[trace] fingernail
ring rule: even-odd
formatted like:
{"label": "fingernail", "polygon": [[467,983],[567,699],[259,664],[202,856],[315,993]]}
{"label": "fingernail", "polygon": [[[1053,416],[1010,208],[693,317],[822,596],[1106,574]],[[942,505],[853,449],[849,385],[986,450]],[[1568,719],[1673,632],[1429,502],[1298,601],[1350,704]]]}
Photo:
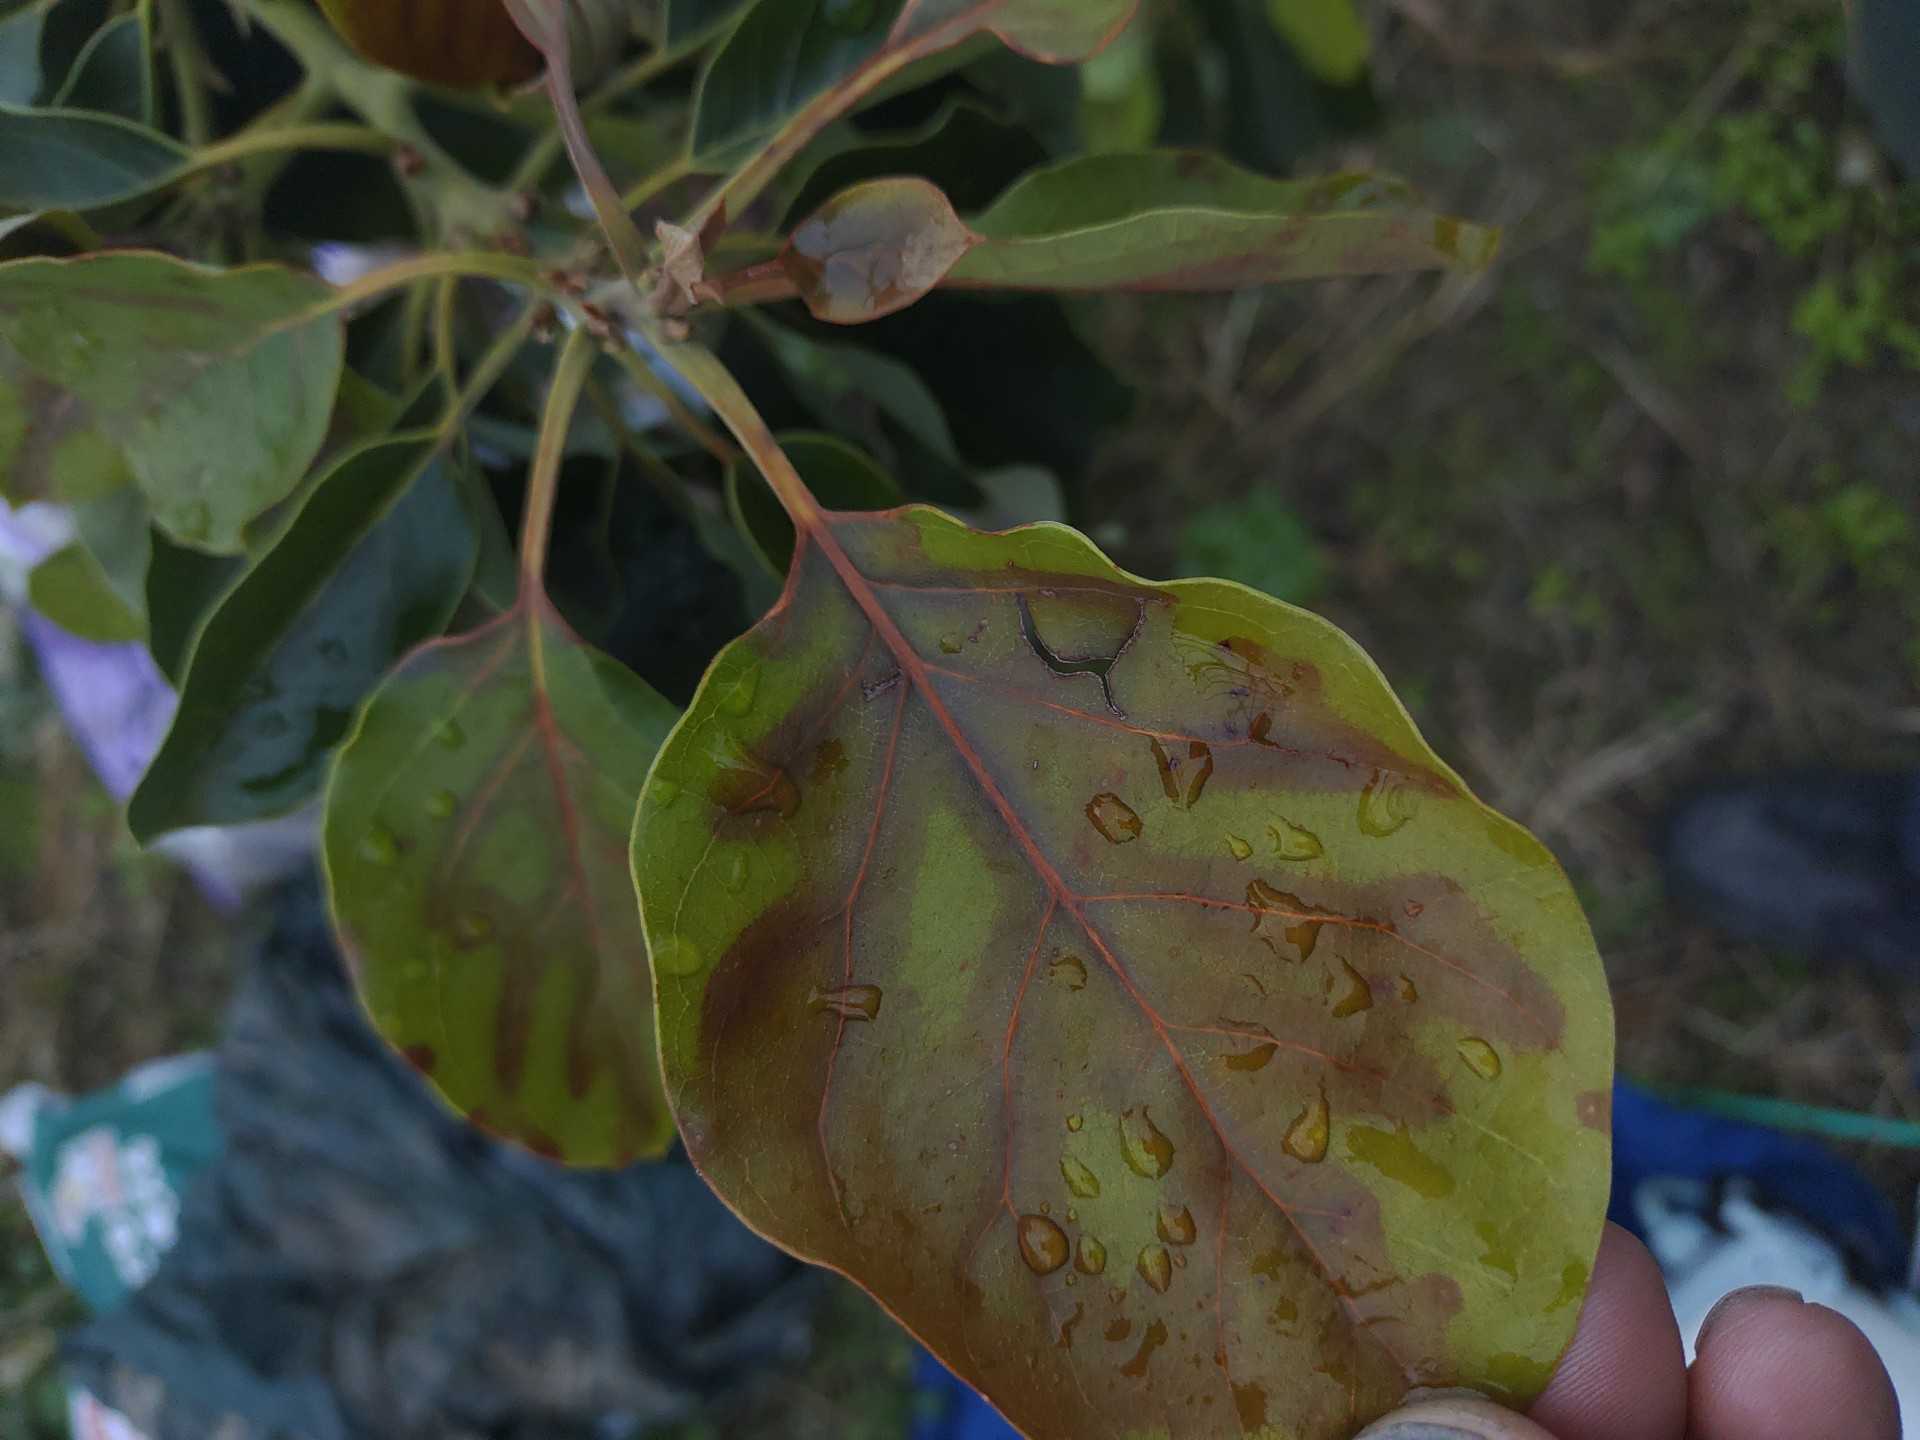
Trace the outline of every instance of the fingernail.
{"label": "fingernail", "polygon": [[1485,1440],[1480,1434],[1452,1426],[1420,1421],[1408,1422],[1386,1421],[1364,1430],[1355,1440]]}
{"label": "fingernail", "polygon": [[1804,1304],[1804,1296],[1798,1291],[1786,1287],[1771,1285],[1753,1285],[1729,1292],[1713,1305],[1702,1321],[1696,1336],[1694,1347],[1696,1355],[1706,1344],[1710,1331],[1723,1322],[1730,1311],[1754,1302],[1782,1300],[1798,1304]]}

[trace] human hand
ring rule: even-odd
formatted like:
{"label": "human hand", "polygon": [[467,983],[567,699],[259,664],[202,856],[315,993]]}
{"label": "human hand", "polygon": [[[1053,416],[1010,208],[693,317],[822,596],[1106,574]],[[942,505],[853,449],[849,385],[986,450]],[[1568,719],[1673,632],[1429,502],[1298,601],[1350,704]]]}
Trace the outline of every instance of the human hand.
{"label": "human hand", "polygon": [[1368,1427],[1359,1440],[1899,1440],[1901,1429],[1896,1397],[1885,1367],[1863,1334],[1837,1311],[1802,1302],[1793,1292],[1759,1287],[1732,1292],[1708,1314],[1696,1345],[1697,1358],[1689,1370],[1662,1277],[1647,1250],[1626,1231],[1608,1225],[1575,1338],[1548,1388],[1525,1418],[1479,1398],[1443,1396],[1409,1405]]}

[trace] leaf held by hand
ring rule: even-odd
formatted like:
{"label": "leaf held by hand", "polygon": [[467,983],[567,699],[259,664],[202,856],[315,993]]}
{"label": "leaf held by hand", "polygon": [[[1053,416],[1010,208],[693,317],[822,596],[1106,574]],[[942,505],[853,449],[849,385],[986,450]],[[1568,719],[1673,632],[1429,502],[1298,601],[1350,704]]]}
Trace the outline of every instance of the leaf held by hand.
{"label": "leaf held by hand", "polygon": [[1327,622],[1224,581],[1151,584],[1122,573],[1077,533],[1050,524],[986,536],[925,508],[875,515],[829,513],[804,523],[785,602],[721,656],[655,765],[634,831],[633,864],[654,968],[667,1089],[693,1160],[750,1224],[797,1253],[852,1275],[1031,1436],[1347,1436],[1418,1386],[1472,1384],[1518,1404],[1539,1390],[1571,1334],[1606,1207],[1611,1024],[1604,976],[1568,881],[1538,841],[1476,800],[1427,747],[1366,656]]}

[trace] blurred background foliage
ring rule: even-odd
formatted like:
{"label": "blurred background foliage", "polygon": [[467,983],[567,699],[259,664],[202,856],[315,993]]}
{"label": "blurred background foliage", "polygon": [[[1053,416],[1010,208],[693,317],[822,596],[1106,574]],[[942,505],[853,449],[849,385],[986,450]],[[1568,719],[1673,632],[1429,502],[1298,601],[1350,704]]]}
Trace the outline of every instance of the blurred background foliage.
{"label": "blurred background foliage", "polygon": [[[1561,855],[1587,903],[1613,978],[1627,1072],[1920,1120],[1913,1051],[1920,983],[1729,941],[1690,921],[1663,898],[1657,852],[1660,816],[1691,783],[1728,772],[1920,763],[1920,189],[1900,168],[1920,161],[1911,67],[1888,74],[1888,52],[1916,25],[1902,0],[1856,0],[1860,55],[1833,0],[1273,0],[1148,0],[1145,24],[1079,74],[995,55],[953,85],[881,108],[866,124],[927,133],[915,164],[988,194],[1051,147],[1218,140],[1242,163],[1280,174],[1372,165],[1412,176],[1440,209],[1503,222],[1508,246],[1490,274],[1357,280],[1223,297],[963,304],[938,298],[860,332],[860,344],[916,364],[946,404],[963,468],[887,410],[884,367],[783,398],[754,327],[736,327],[726,355],[781,427],[835,422],[926,493],[980,507],[980,474],[1021,462],[1052,466],[1071,516],[1127,566],[1146,575],[1217,572],[1324,610],[1374,654],[1432,741],[1489,802],[1531,825]],[[227,992],[231,929],[162,865],[141,856],[60,731],[0,611],[0,1085],[28,1079],[83,1090],[142,1060],[208,1040]],[[838,1300],[811,1368],[769,1381],[687,1435],[897,1436],[907,1411],[905,1342],[850,1293]],[[57,1435],[49,1357],[65,1308],[17,1207],[0,1210],[0,1435]],[[382,161],[321,155],[294,165],[269,197],[282,232],[317,240],[380,238],[405,208]],[[211,0],[199,1],[220,44],[241,48],[215,104],[243,114],[285,81]],[[190,193],[176,219],[184,244],[228,248],[233,194],[215,184]],[[484,160],[502,115],[453,103],[425,112],[443,143]],[[616,622],[612,553],[555,569],[581,577],[569,608]],[[1920,1160],[1882,1150],[1855,1155],[1903,1198],[1920,1182]],[[792,204],[858,177],[829,163]],[[644,152],[658,137],[614,128],[607,141]],[[572,492],[609,506],[601,478]],[[0,25],[31,7],[0,2]]]}

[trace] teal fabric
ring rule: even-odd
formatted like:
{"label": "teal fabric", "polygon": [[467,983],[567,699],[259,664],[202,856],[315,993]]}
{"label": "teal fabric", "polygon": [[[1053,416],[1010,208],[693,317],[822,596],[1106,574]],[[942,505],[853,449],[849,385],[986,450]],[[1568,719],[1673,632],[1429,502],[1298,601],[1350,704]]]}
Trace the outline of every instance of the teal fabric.
{"label": "teal fabric", "polygon": [[194,1055],[143,1066],[109,1089],[72,1101],[52,1100],[38,1110],[21,1186],[37,1230],[55,1269],[96,1314],[111,1311],[149,1279],[176,1237],[181,1197],[190,1181],[219,1155],[222,1140],[213,1109],[213,1068],[210,1056]]}

